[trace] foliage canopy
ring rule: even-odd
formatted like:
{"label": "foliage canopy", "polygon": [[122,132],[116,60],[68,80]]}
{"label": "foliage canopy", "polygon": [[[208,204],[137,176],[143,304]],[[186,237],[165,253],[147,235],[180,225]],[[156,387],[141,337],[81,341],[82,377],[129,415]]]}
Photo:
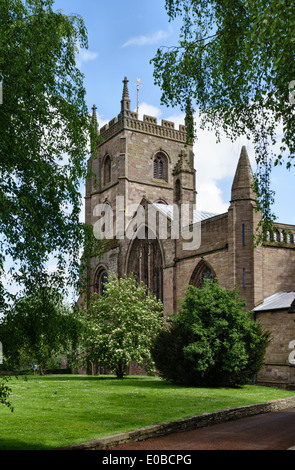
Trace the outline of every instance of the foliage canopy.
{"label": "foliage canopy", "polygon": [[[0,325],[0,339],[3,345],[4,355],[7,367],[18,369],[23,366],[31,366],[32,362],[39,365],[40,374],[43,374],[47,361],[55,354],[59,352],[64,353],[76,348],[79,343],[79,337],[81,330],[80,324],[72,310],[69,306],[64,303],[61,294],[53,289],[41,288],[32,295],[22,297],[17,299],[12,307],[1,320]],[[22,362],[27,359],[27,364]]]}
{"label": "foliage canopy", "polygon": [[[63,287],[72,280],[76,281],[79,268],[79,249],[86,245],[86,251],[94,249],[96,243],[92,236],[92,230],[78,221],[82,202],[80,186],[86,175],[86,157],[89,152],[89,133],[92,128],[85,102],[85,90],[83,84],[83,76],[75,64],[78,47],[87,48],[87,34],[83,19],[78,16],[69,17],[53,10],[53,0],[0,0],[0,79],[3,85],[3,102],[0,107],[0,275],[4,273],[5,260],[11,268],[10,273],[14,281],[30,291],[48,284]],[[48,260],[56,262],[58,268],[53,276],[45,269]],[[1,308],[4,309],[4,284],[0,282]]]}
{"label": "foliage canopy", "polygon": [[216,131],[217,137],[222,132],[233,140],[244,135],[253,141],[257,162],[256,189],[260,208],[263,212],[265,223],[270,225],[275,217],[270,206],[274,200],[274,194],[270,186],[270,173],[273,165],[278,165],[285,161],[287,169],[292,166],[295,153],[295,123],[294,110],[295,66],[294,53],[295,32],[294,0],[270,0],[166,0],[166,7],[170,22],[180,16],[182,21],[178,46],[159,49],[153,59],[155,83],[162,88],[162,103],[173,106],[180,105],[184,111],[189,103],[200,112],[200,128],[208,127]]}

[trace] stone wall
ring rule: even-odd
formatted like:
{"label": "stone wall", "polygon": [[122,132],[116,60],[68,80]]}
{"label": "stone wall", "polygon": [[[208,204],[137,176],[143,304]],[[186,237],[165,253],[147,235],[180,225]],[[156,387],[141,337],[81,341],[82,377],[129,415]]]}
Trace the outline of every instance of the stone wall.
{"label": "stone wall", "polygon": [[265,357],[265,363],[263,368],[259,373],[257,377],[257,383],[263,385],[269,385],[282,388],[295,389],[295,365],[289,364],[289,354],[293,350],[289,348],[289,343],[295,339],[295,314],[290,314],[286,308],[285,310],[275,310],[255,313],[256,321],[260,322],[263,328],[271,333],[270,342]]}
{"label": "stone wall", "polygon": [[264,288],[263,299],[277,292],[284,291],[293,291],[295,287],[294,276],[295,248],[290,247],[271,244],[263,249],[263,282]]}

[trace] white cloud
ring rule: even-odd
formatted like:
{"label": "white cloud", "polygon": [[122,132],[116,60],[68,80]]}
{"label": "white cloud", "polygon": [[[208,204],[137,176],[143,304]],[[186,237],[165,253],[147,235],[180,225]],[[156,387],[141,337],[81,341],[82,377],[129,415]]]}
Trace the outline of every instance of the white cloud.
{"label": "white cloud", "polygon": [[100,128],[101,128],[111,120],[107,119],[104,119],[99,115],[97,115],[97,123],[99,127]]}
{"label": "white cloud", "polygon": [[143,115],[147,115],[159,119],[162,114],[162,112],[158,107],[145,103],[141,103],[139,106],[138,115],[138,119],[141,120],[143,119]]}
{"label": "white cloud", "polygon": [[89,50],[81,49],[79,49],[79,51],[76,57],[76,62],[78,67],[81,67],[83,63],[85,63],[91,61],[96,60],[99,54],[97,52],[93,52]]}
{"label": "white cloud", "polygon": [[197,189],[198,194],[197,195],[196,205],[198,210],[202,210],[218,214],[221,214],[227,211],[229,206],[229,203],[224,202],[221,191],[218,187],[216,182],[212,180],[213,181],[209,181],[202,183],[198,184]]}
{"label": "white cloud", "polygon": [[[224,197],[220,188],[224,179],[228,179],[230,185],[233,181],[242,146],[245,145],[247,149],[250,161],[252,165],[252,169],[255,170],[255,159],[253,149],[245,138],[241,138],[234,142],[224,137],[217,144],[215,134],[213,131],[197,129],[197,139],[194,145],[194,164],[196,172],[197,208],[201,210],[218,213],[222,213],[227,211],[229,206],[229,199]],[[183,113],[178,115],[166,117],[167,119],[175,123],[176,130],[180,124],[184,124],[185,115]]]}
{"label": "white cloud", "polygon": [[198,130],[198,138],[194,145],[195,161],[195,167],[197,171],[197,186],[199,209],[221,213],[227,211],[230,201],[225,199],[220,188],[221,183],[224,179],[228,179],[230,186],[233,180],[243,144],[246,146],[253,171],[255,162],[254,153],[251,147],[248,143],[245,138],[241,138],[234,142],[224,137],[217,144],[215,133],[211,131]]}
{"label": "white cloud", "polygon": [[165,31],[161,30],[155,32],[148,35],[142,35],[134,37],[131,38],[124,43],[121,47],[137,46],[139,47],[152,45],[156,44],[160,41],[169,37],[172,32],[172,28],[170,28],[169,31]]}

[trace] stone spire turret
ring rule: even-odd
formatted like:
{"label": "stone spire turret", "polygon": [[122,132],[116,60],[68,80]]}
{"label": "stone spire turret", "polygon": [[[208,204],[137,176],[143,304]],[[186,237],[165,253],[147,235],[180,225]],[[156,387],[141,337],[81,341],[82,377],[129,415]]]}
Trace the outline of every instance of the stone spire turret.
{"label": "stone spire turret", "polygon": [[244,200],[256,200],[254,189],[253,187],[254,183],[254,178],[251,166],[247,152],[246,148],[247,147],[243,146],[241,152],[235,175],[231,190],[231,201]]}
{"label": "stone spire turret", "polygon": [[94,104],[92,108],[92,121],[94,129],[97,131],[98,126],[97,121],[97,117],[96,112],[97,108],[95,104]]}
{"label": "stone spire turret", "polygon": [[124,84],[122,97],[121,104],[121,112],[123,113],[126,111],[130,111],[130,103],[128,87],[128,82],[129,82],[126,76],[125,77],[123,81]]}

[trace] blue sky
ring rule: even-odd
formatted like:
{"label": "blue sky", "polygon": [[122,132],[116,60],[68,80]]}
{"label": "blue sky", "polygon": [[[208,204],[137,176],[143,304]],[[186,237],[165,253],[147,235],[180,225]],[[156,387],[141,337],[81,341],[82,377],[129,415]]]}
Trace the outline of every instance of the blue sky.
{"label": "blue sky", "polygon": [[[83,17],[88,31],[89,49],[80,53],[78,57],[78,63],[85,76],[85,85],[89,110],[96,103],[100,126],[119,114],[122,91],[122,81],[125,75],[129,80],[129,91],[132,109],[136,109],[137,95],[136,88],[138,77],[141,81],[139,97],[140,115],[147,114],[157,117],[159,121],[163,119],[173,120],[176,124],[183,123],[183,116],[179,109],[160,106],[161,90],[153,84],[153,67],[150,61],[154,56],[158,47],[177,45],[180,22],[169,22],[164,0],[113,0],[108,2],[100,0],[55,0],[55,7],[67,14],[78,14]],[[243,136],[233,143],[225,139],[217,145],[213,133],[199,131],[199,138],[195,145],[195,165],[197,172],[198,209],[220,213],[226,211],[229,205],[231,185],[242,145],[246,145],[252,166],[255,172],[255,159],[252,147]],[[295,194],[294,171],[288,172],[284,167],[274,170],[272,177],[272,187],[276,193],[276,202],[274,209],[280,222],[295,224],[295,211],[293,202]]]}

